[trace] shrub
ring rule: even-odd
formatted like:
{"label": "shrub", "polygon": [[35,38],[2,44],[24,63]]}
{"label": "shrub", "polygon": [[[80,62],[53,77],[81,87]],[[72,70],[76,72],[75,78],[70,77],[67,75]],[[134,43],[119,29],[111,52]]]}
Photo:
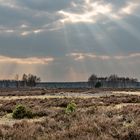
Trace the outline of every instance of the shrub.
{"label": "shrub", "polygon": [[95,88],[100,88],[102,86],[101,82],[97,82],[95,85]]}
{"label": "shrub", "polygon": [[69,113],[75,112],[76,108],[76,104],[72,102],[68,104],[65,110],[66,114],[71,114]]}
{"label": "shrub", "polygon": [[33,118],[34,114],[33,116],[33,113],[29,110],[26,111],[26,116],[25,117],[29,118]]}
{"label": "shrub", "polygon": [[15,109],[13,111],[12,117],[16,119],[21,119],[27,117],[28,118],[32,118],[33,116],[32,112],[26,109],[26,107],[22,105],[17,105]]}

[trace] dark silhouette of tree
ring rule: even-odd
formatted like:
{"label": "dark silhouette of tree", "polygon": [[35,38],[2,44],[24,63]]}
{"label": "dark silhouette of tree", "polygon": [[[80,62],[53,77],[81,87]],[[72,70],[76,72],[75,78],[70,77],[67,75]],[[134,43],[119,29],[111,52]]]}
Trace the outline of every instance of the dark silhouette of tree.
{"label": "dark silhouette of tree", "polygon": [[95,85],[95,88],[100,88],[102,86],[101,82],[97,82]]}
{"label": "dark silhouette of tree", "polygon": [[91,87],[95,87],[95,84],[97,80],[97,76],[94,74],[93,74],[89,77],[88,82]]}
{"label": "dark silhouette of tree", "polygon": [[106,88],[106,86],[109,87],[117,88],[120,87],[124,88],[128,87],[132,87],[136,85],[137,85],[138,81],[138,79],[126,77],[119,77],[118,75],[114,74],[113,74],[108,77],[98,77],[94,74],[93,74],[89,77],[88,82],[90,86],[91,87],[95,87],[98,81],[99,82],[101,83],[101,86],[104,86],[104,83]]}
{"label": "dark silhouette of tree", "polygon": [[117,87],[118,82],[118,78],[119,79],[117,75],[113,74],[114,75],[110,75],[108,79],[109,83],[110,83],[111,87],[115,87],[113,88]]}
{"label": "dark silhouette of tree", "polygon": [[32,87],[36,86],[36,83],[41,81],[40,77],[35,76],[37,75],[27,74],[29,75],[23,74],[22,80],[24,84],[24,86],[28,86]]}
{"label": "dark silhouette of tree", "polygon": [[114,74],[109,76],[109,81],[114,81],[112,82],[117,81],[118,81],[118,76]]}
{"label": "dark silhouette of tree", "polygon": [[25,74],[23,74],[22,79],[24,87],[28,86],[27,85],[28,80],[28,76]]}
{"label": "dark silhouette of tree", "polygon": [[19,75],[17,73],[15,77],[16,83],[16,87],[19,88]]}
{"label": "dark silhouette of tree", "polygon": [[94,74],[93,74],[89,77],[88,81],[91,82],[95,82],[97,80],[97,76]]}

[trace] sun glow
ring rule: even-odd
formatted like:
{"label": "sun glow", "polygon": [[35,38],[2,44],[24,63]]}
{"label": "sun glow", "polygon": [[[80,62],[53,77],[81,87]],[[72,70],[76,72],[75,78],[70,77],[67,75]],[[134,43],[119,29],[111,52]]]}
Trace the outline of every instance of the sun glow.
{"label": "sun glow", "polygon": [[62,10],[57,13],[61,14],[64,18],[60,21],[63,22],[70,22],[74,23],[81,22],[88,22],[92,23],[96,22],[97,18],[99,17],[96,17],[100,14],[107,14],[111,12],[112,10],[112,6],[109,4],[103,5],[102,3],[98,2],[92,2],[92,4],[89,0],[85,0],[85,4],[82,6],[78,4],[74,3],[72,3],[72,6],[78,8],[82,9],[80,10],[84,12],[80,13],[67,12]]}
{"label": "sun glow", "polygon": [[[88,23],[95,23],[101,18],[105,15],[105,16],[110,15],[111,18],[114,19],[120,19],[125,15],[132,14],[133,11],[138,7],[139,3],[136,2],[132,3],[133,2],[125,3],[127,4],[123,7],[119,9],[119,7],[116,11],[113,4],[103,1],[99,1],[83,0],[83,3],[81,4],[72,2],[71,4],[72,8],[71,9],[61,10],[57,13],[59,14],[63,17],[60,21],[64,23],[70,22],[73,23],[83,22]],[[80,12],[77,12],[77,8],[78,10]]]}

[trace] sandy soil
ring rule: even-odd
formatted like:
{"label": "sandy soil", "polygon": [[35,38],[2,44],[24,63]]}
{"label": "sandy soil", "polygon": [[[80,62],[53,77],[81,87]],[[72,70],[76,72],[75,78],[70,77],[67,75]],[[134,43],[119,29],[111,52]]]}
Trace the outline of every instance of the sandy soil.
{"label": "sandy soil", "polygon": [[136,92],[128,91],[114,91],[111,93],[116,94],[125,94],[132,95],[136,95],[140,96],[140,91],[134,91]]}

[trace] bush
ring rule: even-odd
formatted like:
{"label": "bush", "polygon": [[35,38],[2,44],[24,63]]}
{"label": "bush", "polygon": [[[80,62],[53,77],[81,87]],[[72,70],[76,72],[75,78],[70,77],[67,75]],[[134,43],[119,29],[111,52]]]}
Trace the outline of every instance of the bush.
{"label": "bush", "polygon": [[27,117],[28,118],[32,118],[33,116],[32,112],[26,109],[26,107],[22,105],[17,105],[15,109],[13,111],[12,117],[16,119],[21,119]]}
{"label": "bush", "polygon": [[71,114],[69,113],[75,112],[76,108],[76,104],[72,102],[68,104],[65,110],[66,114]]}
{"label": "bush", "polygon": [[33,116],[33,113],[29,110],[26,111],[26,116],[25,117],[29,118],[33,118],[34,114]]}
{"label": "bush", "polygon": [[97,82],[95,85],[95,88],[100,88],[102,86],[101,82]]}

